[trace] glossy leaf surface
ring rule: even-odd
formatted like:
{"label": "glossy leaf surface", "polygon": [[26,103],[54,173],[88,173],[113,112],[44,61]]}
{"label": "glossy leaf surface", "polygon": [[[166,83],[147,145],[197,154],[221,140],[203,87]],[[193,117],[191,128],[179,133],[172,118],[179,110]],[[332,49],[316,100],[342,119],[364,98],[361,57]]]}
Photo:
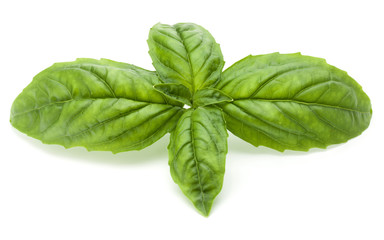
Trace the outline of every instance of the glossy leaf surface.
{"label": "glossy leaf surface", "polygon": [[324,148],[329,145],[344,142],[362,133],[369,125],[372,113],[370,100],[359,84],[345,72],[328,64],[322,59],[296,54],[281,54],[277,53],[247,57],[234,64],[222,73],[224,62],[220,47],[206,29],[193,23],[183,23],[168,25],[159,23],[151,28],[148,39],[149,52],[156,72],[146,70],[132,65],[109,60],[79,59],[73,62],[57,63],[38,74],[15,100],[11,110],[11,123],[17,129],[48,144],[59,144],[65,147],[83,146],[89,150],[94,150],[118,152],[141,149],[150,145],[167,133],[171,133],[168,149],[170,171],[173,179],[198,210],[205,216],[209,214],[214,200],[221,190],[223,183],[228,136],[226,128],[239,137],[255,146],[261,145],[281,151],[288,149],[305,151],[313,147]]}
{"label": "glossy leaf surface", "polygon": [[171,134],[171,140],[168,148],[169,152],[169,163],[173,179],[179,186],[183,192],[203,215],[208,215],[214,199],[220,191],[222,187],[225,168],[225,158],[227,151],[227,134],[224,119],[220,109],[212,107],[200,107],[195,109],[190,109],[183,114],[178,123],[176,128]]}
{"label": "glossy leaf surface", "polygon": [[[30,136],[41,140],[45,143],[62,145],[66,147],[82,146],[90,150],[102,150],[116,152],[141,149],[153,143],[173,128],[182,112],[180,104],[165,97],[154,89],[152,85],[160,83],[155,73],[127,64],[115,62],[108,60],[79,59],[75,62],[63,63],[58,63],[38,74],[16,99],[13,104],[11,112],[11,122],[14,127]],[[171,102],[176,105],[167,104]]]}
{"label": "glossy leaf surface", "polygon": [[151,28],[148,39],[149,51],[154,66],[161,79],[166,83],[181,83],[190,89],[192,93],[199,89],[206,87],[214,86],[219,79],[224,63],[223,57],[219,46],[209,32],[201,26],[191,23],[180,23],[173,26],[159,23]]}
{"label": "glossy leaf surface", "polygon": [[247,57],[233,65],[223,73],[222,80],[216,87],[226,93],[234,99],[234,102],[221,104],[225,114],[228,129],[236,135],[256,146],[262,145],[281,151],[286,149],[299,150],[307,150],[313,147],[324,148],[329,145],[345,142],[358,135],[368,127],[372,114],[370,100],[363,91],[360,85],[343,71],[328,64],[322,59],[296,54],[273,54]]}

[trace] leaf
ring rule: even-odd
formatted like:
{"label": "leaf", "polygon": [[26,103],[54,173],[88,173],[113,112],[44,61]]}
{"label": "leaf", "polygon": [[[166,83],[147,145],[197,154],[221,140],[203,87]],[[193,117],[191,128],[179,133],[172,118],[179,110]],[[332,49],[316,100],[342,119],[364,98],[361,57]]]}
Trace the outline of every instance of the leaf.
{"label": "leaf", "polygon": [[369,125],[372,113],[370,99],[363,91],[360,85],[345,72],[328,64],[322,59],[296,54],[273,54],[246,57],[223,72],[222,80],[216,87],[233,98],[234,102],[221,104],[225,115],[228,129],[233,133],[244,140],[256,146],[263,145],[281,151],[288,149],[305,151],[314,147],[324,148],[331,144],[343,143],[352,138],[361,134]]}
{"label": "leaf", "polygon": [[219,79],[224,63],[223,57],[219,46],[209,32],[201,26],[191,23],[180,23],[172,26],[158,23],[151,28],[148,39],[149,51],[153,64],[162,80],[166,83],[181,83],[190,89],[192,94],[199,89],[207,87],[211,87],[215,85]]}
{"label": "leaf", "polygon": [[174,100],[190,106],[192,106],[191,99],[191,94],[188,88],[181,84],[171,83],[160,83],[162,84],[158,84],[154,85],[154,88],[163,94]]}
{"label": "leaf", "polygon": [[199,106],[205,106],[219,103],[224,102],[228,102],[233,101],[233,99],[222,91],[212,88],[205,88],[197,91],[194,95],[194,99],[193,101],[194,105]]}
{"label": "leaf", "polygon": [[213,201],[220,191],[222,187],[225,168],[225,158],[227,151],[227,134],[224,119],[221,110],[213,107],[200,107],[195,109],[189,109],[181,116],[175,129],[171,134],[171,140],[168,148],[169,152],[169,163],[173,180],[177,183],[185,195],[191,200],[194,205],[203,215],[208,216],[212,205]]}
{"label": "leaf", "polygon": [[100,150],[111,151],[115,153],[130,150],[138,150],[150,145],[174,128],[179,117],[182,113],[181,104],[168,99],[154,89],[152,85],[160,83],[155,73],[131,65],[107,60],[79,59],[74,62],[57,63],[35,76],[33,80],[14,101],[11,111],[11,122],[14,127],[32,137],[39,139],[48,144],[59,144],[65,147],[83,146],[90,150]]}

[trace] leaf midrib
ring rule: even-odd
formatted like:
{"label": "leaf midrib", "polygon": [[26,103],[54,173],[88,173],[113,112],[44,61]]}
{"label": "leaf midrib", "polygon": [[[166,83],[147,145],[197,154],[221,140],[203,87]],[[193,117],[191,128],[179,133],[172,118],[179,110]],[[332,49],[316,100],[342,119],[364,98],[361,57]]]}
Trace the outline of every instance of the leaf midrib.
{"label": "leaf midrib", "polygon": [[196,145],[194,135],[194,125],[193,114],[196,112],[194,111],[193,111],[190,118],[191,124],[190,126],[191,130],[190,134],[191,136],[191,142],[193,154],[193,157],[195,164],[197,172],[197,176],[201,195],[202,206],[205,213],[207,213],[207,210],[205,204],[205,195],[201,181],[200,171],[199,162],[197,158],[196,149]]}
{"label": "leaf midrib", "polygon": [[135,102],[151,104],[167,105],[177,107],[179,106],[177,106],[165,103],[161,103],[145,101],[134,99],[124,98],[120,97],[118,98],[110,97],[106,97],[104,98],[76,98],[58,101],[46,104],[36,108],[31,109],[27,111],[16,113],[11,115],[12,118],[20,115],[27,114],[34,111],[38,111],[46,107],[53,106],[51,105],[56,105],[68,103],[74,101],[81,101],[88,100],[92,101],[101,100],[110,100],[108,99],[121,100],[119,99],[127,100]]}
{"label": "leaf midrib", "polygon": [[363,114],[370,114],[370,111],[362,111],[357,109],[349,108],[333,105],[326,104],[313,102],[308,102],[290,99],[276,99],[256,98],[238,98],[233,100],[233,102],[240,101],[250,101],[248,100],[255,101],[274,102],[290,102],[294,103],[299,104],[310,106],[316,106],[320,107],[336,109],[353,112],[357,112]]}
{"label": "leaf midrib", "polygon": [[191,78],[191,82],[192,94],[194,94],[196,86],[195,85],[195,78],[193,68],[191,63],[191,59],[189,51],[186,46],[184,38],[182,36],[181,32],[175,27],[174,26],[175,31],[180,39],[181,44],[183,45],[186,51],[186,54],[188,65],[190,69]]}

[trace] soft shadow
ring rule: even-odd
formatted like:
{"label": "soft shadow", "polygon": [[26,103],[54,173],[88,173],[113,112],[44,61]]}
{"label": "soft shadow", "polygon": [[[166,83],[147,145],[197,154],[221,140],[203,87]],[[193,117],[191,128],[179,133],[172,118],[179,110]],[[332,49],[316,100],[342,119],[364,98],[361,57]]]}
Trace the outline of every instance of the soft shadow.
{"label": "soft shadow", "polygon": [[54,156],[68,159],[87,162],[92,163],[114,165],[126,165],[141,164],[155,161],[159,160],[163,161],[167,161],[168,155],[167,147],[169,140],[169,133],[155,143],[148,147],[139,151],[131,151],[114,154],[110,152],[106,151],[88,151],[82,147],[77,147],[66,149],[62,146],[58,145],[44,144],[41,141],[28,136],[14,129],[13,130],[15,135],[17,135],[21,140],[39,150],[50,155]]}
{"label": "soft shadow", "polygon": [[[131,151],[114,154],[107,151],[88,151],[82,147],[77,147],[66,149],[59,145],[43,144],[41,141],[28,136],[14,129],[13,130],[14,134],[26,143],[43,152],[54,156],[68,159],[100,164],[117,165],[123,165],[142,164],[157,161],[168,161],[168,155],[167,146],[169,142],[169,133],[155,143],[148,147],[139,151]],[[228,153],[239,153],[249,155],[293,156],[300,156],[324,151],[326,150],[317,148],[311,149],[307,152],[286,150],[283,153],[263,146],[257,147],[250,144],[230,133],[229,132],[228,143]],[[327,149],[337,148],[341,144],[337,144],[328,147]]]}

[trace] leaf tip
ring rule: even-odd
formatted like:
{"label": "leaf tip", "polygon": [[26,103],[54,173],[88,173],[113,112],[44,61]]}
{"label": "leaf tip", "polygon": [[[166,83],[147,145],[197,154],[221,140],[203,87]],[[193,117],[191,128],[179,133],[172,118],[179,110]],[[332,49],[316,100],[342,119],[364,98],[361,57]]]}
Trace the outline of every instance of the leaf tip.
{"label": "leaf tip", "polygon": [[212,202],[211,203],[207,202],[206,202],[201,205],[195,204],[195,207],[202,216],[207,217],[209,216],[211,210]]}

